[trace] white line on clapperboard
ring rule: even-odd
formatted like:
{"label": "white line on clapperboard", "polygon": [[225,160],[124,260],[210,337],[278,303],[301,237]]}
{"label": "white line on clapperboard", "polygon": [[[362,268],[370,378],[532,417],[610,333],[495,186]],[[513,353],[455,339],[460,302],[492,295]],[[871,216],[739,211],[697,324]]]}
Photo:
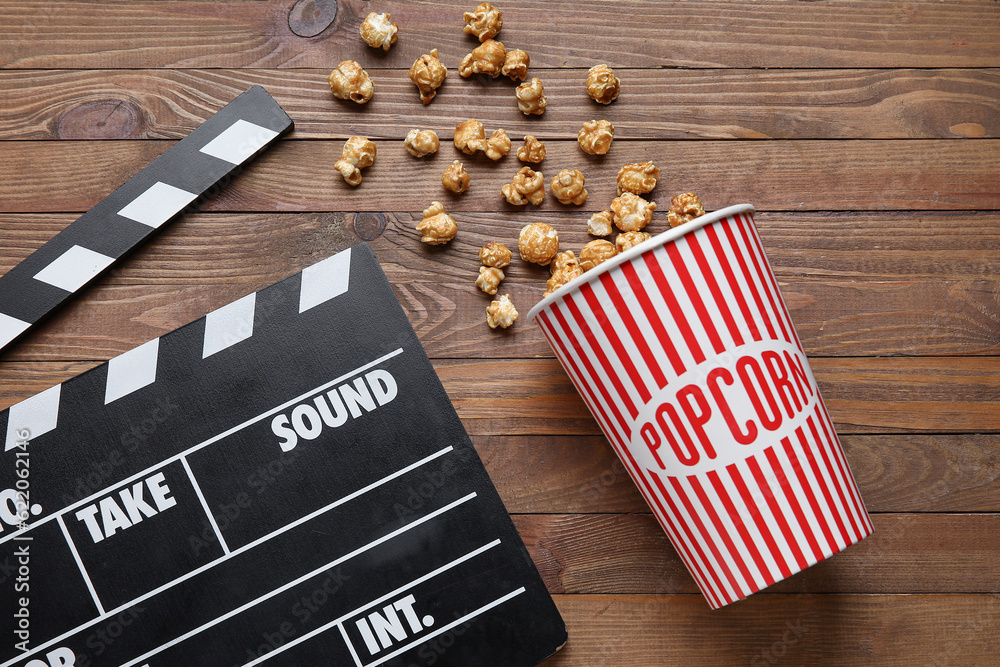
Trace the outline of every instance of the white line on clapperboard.
{"label": "white line on clapperboard", "polygon": [[61,516],[57,516],[57,520],[68,544],[75,561],[84,579],[88,589],[92,596],[93,600],[101,615],[105,613],[103,606],[99,599],[94,586],[82,562],[82,560]]}
{"label": "white line on clapperboard", "polygon": [[[468,553],[378,598],[358,607],[334,620],[292,641],[287,643],[242,666],[252,667],[261,663],[270,658],[338,625],[356,663],[361,667],[361,664],[348,637],[342,626],[343,622],[365,609],[377,605],[386,600],[394,598],[400,594],[497,546],[501,544],[501,540],[497,539]],[[420,639],[421,642],[437,635],[431,635]]]}
{"label": "white line on clapperboard", "polygon": [[146,660],[152,656],[239,614],[248,609],[292,588],[297,585],[385,542],[401,534],[477,497],[477,493],[473,492],[376,540],[330,562],[221,616],[198,627],[120,666],[121,667],[131,667]]}
{"label": "white line on clapperboard", "polygon": [[[82,624],[34,648],[29,652],[1,664],[0,667],[8,667],[36,652],[52,645],[94,623],[102,620],[168,589],[256,546],[368,492],[452,451],[453,447],[449,446],[303,517],[189,573],[105,613],[88,575],[78,558],[78,564],[101,615]],[[310,396],[400,354],[404,350],[400,348],[284,403],[273,409],[234,427],[179,454],[106,488],[113,488],[127,484],[132,481],[249,426]],[[54,518],[59,520],[71,549],[75,549],[61,519],[62,515],[104,494],[106,489],[64,508],[60,511],[32,524],[17,532],[0,540],[0,544],[29,530],[34,527]]]}
{"label": "white line on clapperboard", "polygon": [[229,429],[182,452],[159,462],[142,471],[122,480],[96,493],[82,499],[42,519],[35,521],[24,528],[0,538],[0,544],[8,541],[78,507],[85,505],[107,493],[107,489],[113,489],[145,476],[150,473],[208,446],[291,406],[296,404],[309,397],[402,353],[404,348],[399,348],[391,352],[284,403],[270,410]]}

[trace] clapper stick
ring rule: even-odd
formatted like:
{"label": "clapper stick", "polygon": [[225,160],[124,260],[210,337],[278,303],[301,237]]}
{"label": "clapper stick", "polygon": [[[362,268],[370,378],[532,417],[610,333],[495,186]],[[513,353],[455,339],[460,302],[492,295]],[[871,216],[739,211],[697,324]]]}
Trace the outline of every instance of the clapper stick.
{"label": "clapper stick", "polygon": [[163,226],[212,196],[249,162],[281,136],[292,130],[293,122],[272,97],[261,86],[254,86],[234,100],[6,274],[0,277],[0,351],[50,313]]}

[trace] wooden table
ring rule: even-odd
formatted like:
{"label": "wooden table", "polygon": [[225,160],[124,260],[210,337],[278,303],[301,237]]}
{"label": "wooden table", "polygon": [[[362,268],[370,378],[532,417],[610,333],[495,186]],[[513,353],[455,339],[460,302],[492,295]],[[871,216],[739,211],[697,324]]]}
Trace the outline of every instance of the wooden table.
{"label": "wooden table", "polygon": [[[265,155],[200,212],[174,224],[0,359],[0,403],[5,407],[361,240],[372,243],[568,623],[571,641],[551,665],[786,664],[997,664],[1000,659],[1000,141],[1000,5],[993,0],[884,2],[694,2],[574,3],[504,1],[504,43],[527,50],[550,101],[544,117],[524,118],[516,109],[509,80],[460,79],[455,65],[475,43],[461,31],[461,13],[476,3],[321,1],[84,3],[0,0],[0,271],[6,271],[251,84],[263,84],[296,121],[295,134]],[[751,599],[711,613],[536,328],[523,320],[506,333],[485,326],[486,297],[475,288],[478,246],[493,238],[513,245],[523,223],[542,220],[557,226],[564,247],[580,249],[589,213],[608,206],[620,164],[648,159],[662,167],[653,231],[663,230],[671,195],[695,190],[711,210],[744,201],[757,205],[760,231],[872,515],[877,532],[858,546]],[[444,196],[438,176],[457,154],[449,142],[454,124],[471,116],[516,138],[532,132],[548,144],[544,173],[581,167],[591,196],[580,209],[548,199],[537,211],[506,206],[498,192],[520,163],[466,158],[473,185],[463,196]],[[325,76],[341,59],[358,59],[375,80],[375,98],[363,108],[331,98]],[[424,108],[405,73],[414,58],[435,47],[450,70],[438,99]],[[376,139],[380,156],[354,190],[331,167],[352,133]],[[420,244],[413,225],[431,199],[441,199],[461,225],[451,245],[433,249]],[[367,47],[358,38],[359,21],[372,9],[391,11],[403,35],[388,55]],[[547,272],[517,261],[504,284],[523,314],[541,297]],[[587,67],[609,63],[624,83],[622,96],[608,108],[591,103],[583,90]],[[613,121],[617,139],[607,158],[590,158],[574,142],[580,124],[595,117]],[[445,141],[439,154],[419,161],[406,155],[400,141],[411,127],[433,128]]]}

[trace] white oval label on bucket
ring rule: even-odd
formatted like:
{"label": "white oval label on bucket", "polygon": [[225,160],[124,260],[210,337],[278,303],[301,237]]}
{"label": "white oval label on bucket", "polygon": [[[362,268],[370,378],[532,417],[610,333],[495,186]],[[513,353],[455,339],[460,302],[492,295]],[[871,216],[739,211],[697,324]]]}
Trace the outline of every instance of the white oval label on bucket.
{"label": "white oval label on bucket", "polygon": [[749,343],[705,362],[685,373],[657,392],[639,412],[632,433],[630,450],[637,462],[651,471],[672,476],[685,476],[719,469],[747,458],[792,435],[814,409],[819,396],[815,381],[805,357],[795,346],[778,341]]}

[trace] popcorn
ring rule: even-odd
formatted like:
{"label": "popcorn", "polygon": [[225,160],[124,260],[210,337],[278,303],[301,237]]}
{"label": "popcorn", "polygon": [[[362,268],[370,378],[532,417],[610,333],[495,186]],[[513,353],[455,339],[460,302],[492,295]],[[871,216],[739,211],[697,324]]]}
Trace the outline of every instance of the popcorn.
{"label": "popcorn", "polygon": [[527,135],[524,139],[524,145],[518,149],[517,156],[520,161],[524,162],[537,164],[544,160],[546,153],[545,144],[538,140],[532,135]]}
{"label": "popcorn", "polygon": [[502,295],[499,300],[493,301],[487,309],[487,324],[495,330],[498,326],[505,329],[511,326],[517,319],[519,314],[510,300],[509,295]]}
{"label": "popcorn", "polygon": [[547,282],[547,289],[543,296],[548,296],[577,277],[584,274],[572,250],[557,253],[551,264],[551,276]]}
{"label": "popcorn", "polygon": [[588,220],[588,233],[592,235],[604,237],[609,236],[612,232],[613,213],[609,210],[603,210],[592,215]]}
{"label": "popcorn", "polygon": [[504,64],[501,70],[502,74],[509,77],[513,81],[523,81],[526,77],[527,72],[530,62],[530,57],[524,50],[517,49],[507,51]]}
{"label": "popcorn", "polygon": [[580,268],[584,271],[588,271],[600,264],[614,257],[618,252],[616,245],[604,239],[600,239],[591,241],[584,245],[580,252],[579,261]]}
{"label": "popcorn", "polygon": [[425,130],[411,129],[404,140],[404,146],[410,155],[416,157],[423,157],[429,154],[435,153],[439,150],[440,144],[439,138],[433,130]]}
{"label": "popcorn", "polygon": [[593,99],[599,103],[604,104],[609,104],[614,101],[618,97],[620,90],[620,80],[614,76],[613,72],[605,63],[589,68],[587,82],[586,86],[588,94]]}
{"label": "popcorn", "polygon": [[486,137],[483,125],[477,119],[470,119],[456,125],[453,142],[456,148],[469,156],[480,150],[486,150]]}
{"label": "popcorn", "polygon": [[636,231],[634,232],[626,232],[619,234],[616,239],[615,244],[619,253],[623,252],[650,239],[652,234]]}
{"label": "popcorn", "polygon": [[603,155],[607,153],[611,146],[614,136],[614,127],[612,123],[606,120],[592,120],[584,123],[578,133],[578,143],[585,152],[592,155]]}
{"label": "popcorn", "polygon": [[392,44],[397,42],[398,25],[391,22],[391,14],[387,13],[377,14],[373,12],[367,15],[360,27],[360,34],[363,40],[370,46],[376,48],[382,47],[384,51],[388,52]]}
{"label": "popcorn", "polygon": [[435,98],[438,89],[446,79],[447,69],[440,61],[436,47],[428,54],[424,54],[415,60],[409,71],[409,78],[417,86],[422,104],[427,105]]}
{"label": "popcorn", "polygon": [[583,174],[580,170],[566,170],[564,169],[557,174],[550,183],[550,187],[553,194],[561,203],[581,205],[586,201],[588,193],[584,186],[585,182],[585,178]]}
{"label": "popcorn", "polygon": [[470,181],[470,177],[463,165],[460,161],[456,160],[449,165],[441,176],[442,184],[446,189],[458,194],[465,192],[469,187]]}
{"label": "popcorn", "polygon": [[511,251],[502,243],[491,241],[483,246],[479,251],[478,256],[482,264],[489,267],[502,268],[509,265],[512,257]]}
{"label": "popcorn", "polygon": [[651,192],[655,186],[661,170],[651,161],[646,162],[625,164],[619,171],[617,178],[617,189],[618,195],[628,192],[639,195]]}
{"label": "popcorn", "polygon": [[373,165],[376,154],[376,145],[365,137],[353,136],[348,139],[343,148],[341,158],[335,163],[334,168],[342,173],[345,181],[350,185],[355,186],[360,184],[363,178],[360,169]]}
{"label": "popcorn", "polygon": [[532,78],[530,82],[523,83],[516,87],[515,94],[519,110],[526,115],[540,115],[544,113],[547,103],[541,81],[537,78]]}
{"label": "popcorn", "polygon": [[511,148],[511,142],[504,129],[496,129],[487,141],[483,150],[488,158],[494,161],[498,160],[507,155]]}
{"label": "popcorn", "polygon": [[652,219],[653,212],[657,203],[648,201],[630,192],[625,192],[614,199],[610,205],[614,213],[614,222],[618,229],[624,232],[630,232],[641,231]]}
{"label": "popcorn", "polygon": [[502,43],[492,39],[488,39],[470,53],[465,56],[459,65],[459,73],[463,78],[467,78],[473,74],[486,74],[494,78],[500,75],[506,60],[506,49]]}
{"label": "popcorn", "polygon": [[676,227],[706,213],[698,196],[693,193],[685,193],[680,195],[674,196],[671,200],[671,207],[668,213],[668,221],[672,227]]}
{"label": "popcorn", "polygon": [[474,35],[482,42],[494,37],[501,31],[503,23],[502,13],[488,2],[483,2],[477,6],[473,12],[465,12],[463,18],[467,25],[463,29],[464,33]]}
{"label": "popcorn", "polygon": [[349,99],[359,104],[363,104],[370,100],[373,94],[373,83],[369,76],[356,61],[347,60],[339,63],[337,67],[331,73],[328,78],[329,85],[334,96],[345,100]]}
{"label": "popcorn", "polygon": [[558,252],[559,244],[558,235],[555,229],[546,223],[531,223],[522,228],[519,235],[518,244],[520,254],[523,260],[545,266],[549,264]]}
{"label": "popcorn", "polygon": [[443,204],[438,201],[433,201],[430,207],[423,211],[423,219],[416,227],[417,231],[423,234],[421,241],[429,245],[439,245],[447,243],[454,238],[457,232],[457,223],[451,216],[446,213]]}
{"label": "popcorn", "polygon": [[479,275],[476,281],[476,285],[485,293],[491,295],[496,295],[500,282],[506,277],[500,268],[485,266],[479,268]]}
{"label": "popcorn", "polygon": [[511,183],[503,186],[500,191],[508,203],[515,205],[524,205],[529,202],[535,205],[541,204],[545,197],[543,176],[542,172],[535,172],[529,167],[522,167],[514,176]]}

